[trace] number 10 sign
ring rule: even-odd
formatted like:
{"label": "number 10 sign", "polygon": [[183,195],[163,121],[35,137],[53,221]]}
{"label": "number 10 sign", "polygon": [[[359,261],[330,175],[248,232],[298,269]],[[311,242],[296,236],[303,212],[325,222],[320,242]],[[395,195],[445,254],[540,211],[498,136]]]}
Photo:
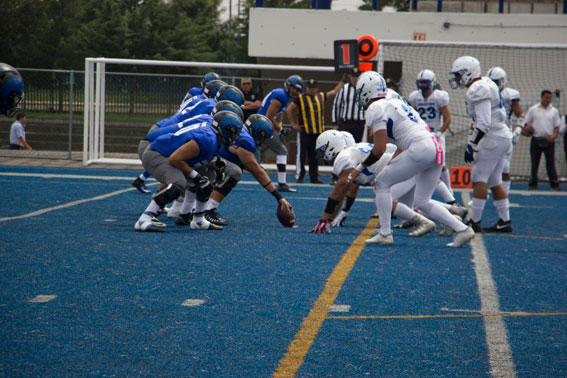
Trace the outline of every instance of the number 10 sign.
{"label": "number 10 sign", "polygon": [[350,40],[334,40],[334,64],[335,72],[351,72],[354,67],[358,67],[359,61],[359,51],[358,40],[354,39]]}

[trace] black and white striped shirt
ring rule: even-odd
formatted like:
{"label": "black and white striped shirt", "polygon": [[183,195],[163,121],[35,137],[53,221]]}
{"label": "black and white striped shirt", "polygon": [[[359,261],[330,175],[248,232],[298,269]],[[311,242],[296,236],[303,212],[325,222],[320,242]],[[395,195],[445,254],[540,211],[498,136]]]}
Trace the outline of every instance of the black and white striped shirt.
{"label": "black and white striped shirt", "polygon": [[332,114],[332,123],[336,124],[340,121],[364,121],[364,110],[358,106],[356,99],[356,87],[347,82],[339,91],[334,100]]}

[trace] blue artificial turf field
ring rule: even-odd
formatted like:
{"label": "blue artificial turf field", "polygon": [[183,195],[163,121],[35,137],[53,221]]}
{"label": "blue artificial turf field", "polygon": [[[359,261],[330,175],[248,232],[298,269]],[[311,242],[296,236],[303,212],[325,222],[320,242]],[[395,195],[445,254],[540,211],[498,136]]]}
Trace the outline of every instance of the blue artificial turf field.
{"label": "blue artificial turf field", "polygon": [[[276,218],[276,201],[247,174],[218,210],[230,223],[222,232],[192,231],[161,215],[168,228],[165,233],[138,233],[133,226],[151,198],[130,188],[136,170],[78,169],[0,166],[0,240],[0,376],[82,377],[93,376],[245,377],[489,377],[499,375],[525,377],[567,377],[567,245],[565,219],[566,193],[519,191],[526,186],[516,185],[511,196],[514,233],[510,235],[484,234],[474,239],[483,243],[458,249],[444,247],[449,240],[433,234],[420,238],[407,237],[408,230],[394,230],[394,246],[364,246],[363,240],[372,232],[375,221],[368,221],[375,210],[370,189],[362,189],[345,226],[324,236],[307,233],[318,221],[332,188],[328,185],[298,185],[298,192],[285,196],[295,208],[297,228],[282,228]],[[483,221],[489,225],[497,220],[496,210],[488,200]],[[459,202],[470,199],[470,192],[458,192]]]}

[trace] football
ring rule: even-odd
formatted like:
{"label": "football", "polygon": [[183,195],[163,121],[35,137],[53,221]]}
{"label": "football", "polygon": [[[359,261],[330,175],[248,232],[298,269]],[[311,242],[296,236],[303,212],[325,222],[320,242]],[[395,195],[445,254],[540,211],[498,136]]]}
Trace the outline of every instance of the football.
{"label": "football", "polygon": [[532,136],[534,132],[534,130],[532,126],[531,125],[527,125],[523,127],[521,134],[525,136]]}
{"label": "football", "polygon": [[287,209],[286,207],[282,206],[278,203],[277,212],[277,217],[280,223],[285,227],[293,227],[295,222],[295,215],[292,209]]}

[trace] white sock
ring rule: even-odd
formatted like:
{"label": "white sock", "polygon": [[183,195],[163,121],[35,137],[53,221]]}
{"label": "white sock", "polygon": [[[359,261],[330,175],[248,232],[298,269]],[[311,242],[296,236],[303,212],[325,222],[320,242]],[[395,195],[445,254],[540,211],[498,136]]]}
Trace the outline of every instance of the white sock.
{"label": "white sock", "polygon": [[463,223],[457,220],[449,211],[445,206],[450,206],[433,200],[429,200],[419,206],[420,211],[422,211],[429,218],[439,222],[444,225],[451,227],[454,231],[460,232],[466,230],[467,226]]}
{"label": "white sock", "polygon": [[159,205],[154,201],[156,200],[152,200],[146,209],[145,212],[149,212],[153,214],[155,216],[161,209]]}
{"label": "white sock", "polygon": [[400,202],[398,202],[395,210],[393,215],[402,219],[410,221],[417,215],[417,213],[406,205]]}
{"label": "white sock", "polygon": [[376,194],[376,205],[378,210],[380,222],[380,233],[383,235],[387,235],[391,233],[391,223],[392,201],[391,193],[389,187],[383,188],[378,187]]}
{"label": "white sock", "polygon": [[502,184],[507,194],[509,194],[511,185],[511,181],[502,181]]}
{"label": "white sock", "polygon": [[207,205],[207,202],[202,202],[197,200],[196,202],[195,200],[195,208],[194,213],[197,214],[202,213],[204,212]]}
{"label": "white sock", "polygon": [[[279,165],[284,165],[284,167],[287,163],[287,155],[277,155],[276,158],[276,164]],[[286,182],[286,174],[285,170],[282,172],[278,171],[277,175],[278,181],[278,183],[283,184],[287,183]]]}
{"label": "white sock", "polygon": [[195,193],[190,192],[186,190],[184,199],[182,207],[180,212],[181,214],[185,214],[192,213],[195,206],[195,201],[196,201],[195,197]]}
{"label": "white sock", "polygon": [[447,187],[449,191],[453,194],[453,190],[451,186],[451,182],[449,169],[445,169],[447,170],[442,170],[440,178]]}
{"label": "white sock", "polygon": [[485,199],[480,199],[473,197],[472,202],[472,211],[471,218],[474,222],[478,222],[481,220],[484,208],[486,201]]}
{"label": "white sock", "polygon": [[455,199],[449,188],[447,186],[443,181],[439,181],[435,190],[436,193],[442,198],[444,202],[451,202],[455,201]]}
{"label": "white sock", "polygon": [[206,210],[217,209],[219,205],[219,202],[215,201],[217,200],[209,199],[209,201],[207,203]]}
{"label": "white sock", "polygon": [[505,222],[510,220],[509,209],[509,201],[506,197],[506,199],[499,200],[495,200],[493,203],[497,210],[499,217]]}

